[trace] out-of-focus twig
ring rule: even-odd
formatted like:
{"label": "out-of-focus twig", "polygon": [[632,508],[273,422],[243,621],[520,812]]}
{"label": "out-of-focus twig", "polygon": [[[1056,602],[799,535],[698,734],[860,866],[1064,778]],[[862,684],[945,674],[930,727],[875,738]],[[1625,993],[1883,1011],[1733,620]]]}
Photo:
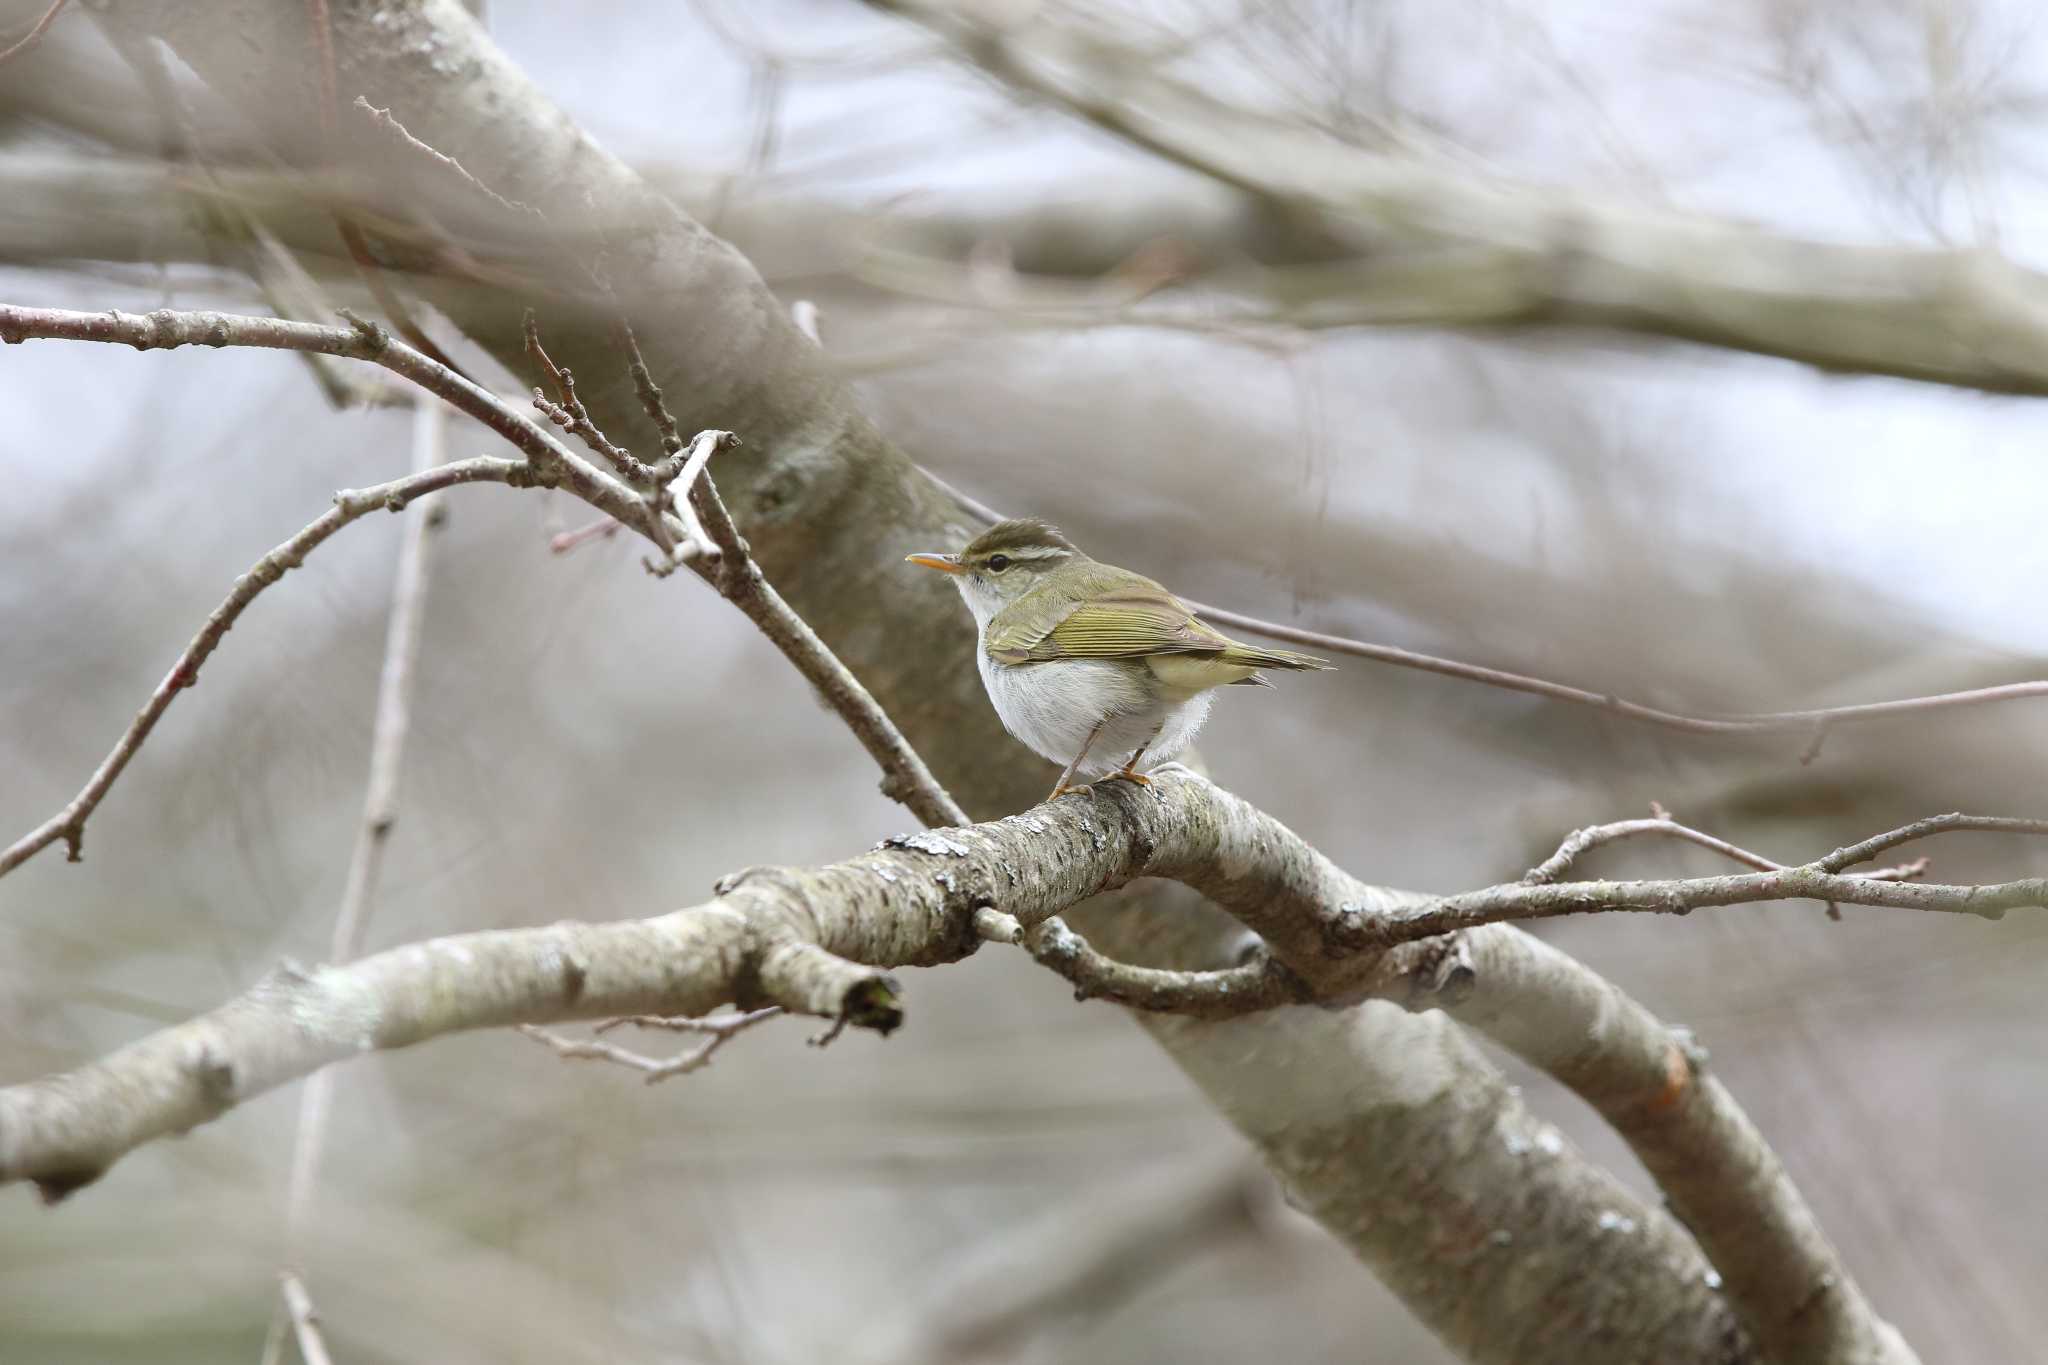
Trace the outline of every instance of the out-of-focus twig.
{"label": "out-of-focus twig", "polygon": [[[422,354],[467,379],[467,373],[425,333],[386,278],[382,267],[376,260],[359,223],[345,207],[334,210],[336,229],[363,283],[400,336]],[[306,0],[307,15],[317,57],[319,114],[324,145],[331,161],[337,148],[338,88],[329,0]]]}
{"label": "out-of-focus twig", "polygon": [[903,1308],[888,1314],[853,1347],[852,1360],[880,1365],[936,1365],[1001,1358],[1033,1358],[1028,1346],[1053,1329],[1097,1319],[1189,1261],[1262,1234],[1267,1224],[1260,1207],[1272,1198],[1272,1179],[1255,1163],[1235,1154],[1227,1159],[1109,1182],[1027,1220],[994,1225],[980,1243],[952,1256]]}
{"label": "out-of-focus twig", "polygon": [[[327,961],[346,962],[360,953],[375,900],[384,853],[397,817],[400,776],[411,717],[429,579],[431,539],[443,516],[442,494],[418,497],[406,510],[406,523],[393,586],[385,649],[374,714],[369,769],[363,808],[331,934]],[[295,1254],[312,1208],[332,1094],[334,1071],[324,1070],[310,1077],[301,1097],[287,1200],[287,1239]],[[443,462],[445,414],[439,399],[421,392],[416,401],[413,438],[413,475],[426,475]]]}
{"label": "out-of-focus twig", "polygon": [[587,1040],[572,1039],[534,1025],[521,1025],[519,1032],[545,1045],[563,1060],[602,1060],[641,1072],[648,1085],[691,1073],[709,1065],[716,1052],[739,1033],[786,1012],[778,1005],[759,1009],[732,1014],[686,1018],[641,1015],[620,1017],[597,1025],[596,1033],[626,1024],[706,1035],[704,1043],[669,1058],[656,1058],[597,1039]]}
{"label": "out-of-focus twig", "polygon": [[66,6],[69,0],[54,0],[24,36],[0,51],[0,64],[4,64],[33,50],[43,39],[49,29]]}
{"label": "out-of-focus twig", "polygon": [[367,98],[359,95],[353,102],[353,107],[364,112],[375,126],[392,137],[397,144],[428,159],[436,166],[446,171],[497,206],[509,211],[545,218],[537,208],[519,201],[509,199],[493,190],[463,166],[459,160],[442,152],[415,136],[394,116],[389,108],[380,108],[371,104]]}
{"label": "out-of-focus twig", "polygon": [[[841,717],[883,772],[882,792],[905,805],[929,826],[966,824],[967,817],[881,706],[764,576],[715,487],[707,465],[713,454],[738,442],[729,432],[701,432],[685,450],[669,452],[659,466],[647,467],[659,487],[668,468],[682,462],[673,480],[679,515],[686,512],[691,534],[701,533],[717,554],[691,559],[691,567],[760,629]],[[667,410],[630,328],[615,334],[626,355],[643,405],[666,445],[677,424]],[[581,411],[565,373],[544,362],[544,369],[562,375],[563,410]]]}
{"label": "out-of-focus twig", "polygon": [[332,1365],[332,1358],[326,1347],[315,1306],[300,1277],[291,1271],[280,1277],[280,1290],[304,1365]]}

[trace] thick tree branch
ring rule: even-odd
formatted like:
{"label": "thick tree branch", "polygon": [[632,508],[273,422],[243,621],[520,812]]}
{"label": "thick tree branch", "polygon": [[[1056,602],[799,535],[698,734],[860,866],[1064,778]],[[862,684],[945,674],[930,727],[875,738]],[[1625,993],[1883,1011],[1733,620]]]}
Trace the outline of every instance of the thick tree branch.
{"label": "thick tree branch", "polygon": [[[1593,1104],[1640,1153],[1707,1252],[1759,1341],[1775,1359],[1834,1359],[1855,1343],[1893,1342],[1854,1288],[1775,1159],[1730,1097],[1700,1069],[1704,1058],[1618,990],[1567,957],[1504,925],[1439,939],[1403,942],[1430,927],[1432,900],[1357,883],[1272,818],[1187,772],[1167,770],[1146,790],[1112,784],[994,823],[901,836],[873,852],[818,871],[754,868],[722,880],[718,900],[650,920],[453,936],[310,973],[286,966],[238,1002],[134,1044],[70,1075],[0,1091],[0,1179],[34,1179],[51,1198],[89,1180],[133,1145],[204,1121],[267,1088],[366,1048],[402,1046],[457,1029],[636,1013],[703,1014],[720,1003],[771,1004],[886,1030],[901,1018],[893,987],[877,967],[951,961],[983,938],[1016,938],[1082,985],[1128,1004],[1213,1018],[1313,998],[1329,1004],[1373,996],[1420,1008],[1439,1006],[1544,1068]],[[1054,918],[1077,901],[1140,876],[1168,876],[1199,889],[1263,934],[1277,959],[1213,974],[1141,972],[1101,959]],[[1724,877],[1668,883],[1711,904]],[[1563,890],[1598,897],[1596,883],[1487,892]],[[1834,855],[1901,841],[1899,831]],[[1842,877],[1870,892],[1897,884]]]}
{"label": "thick tree branch", "polygon": [[1304,249],[1300,265],[1263,270],[1236,282],[1266,299],[1270,318],[1303,326],[1565,324],[1593,325],[1784,357],[1825,370],[1883,374],[1999,392],[2048,394],[2048,278],[1989,251],[1853,246],[1781,236],[1748,225],[1490,178],[1413,156],[1364,151],[1310,126],[1240,108],[1107,41],[1068,30],[1044,10],[1013,24],[926,0],[869,0],[874,7],[903,15],[945,38],[959,55],[1017,93],[1045,101],[1136,147],[1237,190],[1294,222]]}

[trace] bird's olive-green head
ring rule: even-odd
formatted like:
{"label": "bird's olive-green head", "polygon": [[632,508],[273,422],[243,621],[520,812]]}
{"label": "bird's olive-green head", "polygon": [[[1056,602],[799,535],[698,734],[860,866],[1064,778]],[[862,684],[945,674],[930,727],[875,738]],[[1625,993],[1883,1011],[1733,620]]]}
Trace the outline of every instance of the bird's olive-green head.
{"label": "bird's olive-green head", "polygon": [[908,556],[907,561],[953,575],[962,596],[980,621],[1007,605],[1055,580],[1060,571],[1094,563],[1051,524],[1035,518],[1005,520],[994,525],[957,553],[921,553]]}

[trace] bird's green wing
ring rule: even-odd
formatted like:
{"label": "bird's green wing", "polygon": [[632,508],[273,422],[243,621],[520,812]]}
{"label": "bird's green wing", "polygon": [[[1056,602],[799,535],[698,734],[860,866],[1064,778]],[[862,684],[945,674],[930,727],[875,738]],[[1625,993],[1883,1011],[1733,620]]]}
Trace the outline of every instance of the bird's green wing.
{"label": "bird's green wing", "polygon": [[[1232,642],[1196,619],[1192,610],[1156,583],[1135,576],[1075,603],[1063,613],[1003,612],[991,623],[986,647],[996,661],[1013,664],[1064,659],[1133,658],[1164,654],[1224,651]],[[1003,622],[1002,616],[1013,616],[1013,623]]]}

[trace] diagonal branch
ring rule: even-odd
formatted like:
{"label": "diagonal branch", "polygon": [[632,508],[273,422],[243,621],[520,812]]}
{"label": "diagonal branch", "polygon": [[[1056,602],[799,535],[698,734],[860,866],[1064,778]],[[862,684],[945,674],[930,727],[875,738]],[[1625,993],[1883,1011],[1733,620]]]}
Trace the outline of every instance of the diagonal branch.
{"label": "diagonal branch", "polygon": [[572,453],[543,428],[470,381],[363,321],[345,329],[279,319],[163,309],[147,315],[85,313],[0,305],[0,340],[10,344],[48,338],[124,343],[143,350],[190,344],[284,349],[367,360],[385,367],[482,421],[516,445],[528,457],[522,462],[480,456],[369,488],[338,493],[333,508],[256,562],[207,620],[80,792],[51,818],[0,852],[0,876],[46,847],[62,840],[71,861],[80,860],[85,823],[180,691],[195,684],[200,668],[251,601],[344,526],[378,509],[401,511],[410,500],[462,483],[488,481],[513,485],[562,487],[641,532],[672,556],[675,543],[659,516],[632,491]]}
{"label": "diagonal branch", "polygon": [[463,483],[490,482],[529,487],[550,481],[526,462],[480,456],[363,489],[337,492],[333,508],[255,562],[205,622],[82,789],[60,811],[0,852],[0,876],[10,871],[44,848],[62,840],[70,861],[81,860],[84,825],[180,692],[196,684],[202,666],[253,600],[345,526],[375,512],[401,510],[414,499]]}

